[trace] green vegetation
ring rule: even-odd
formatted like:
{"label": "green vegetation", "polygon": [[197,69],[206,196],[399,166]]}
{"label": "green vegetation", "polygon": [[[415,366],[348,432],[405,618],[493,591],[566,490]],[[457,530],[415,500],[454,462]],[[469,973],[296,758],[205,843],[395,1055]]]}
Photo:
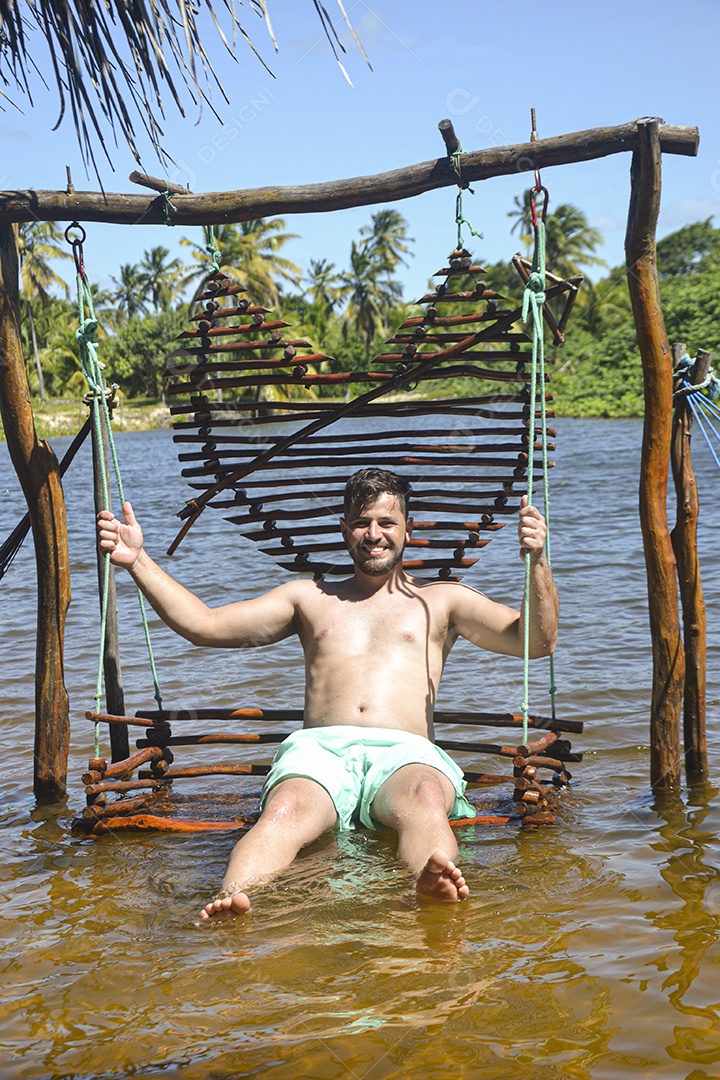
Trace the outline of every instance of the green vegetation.
{"label": "green vegetation", "polygon": [[[604,278],[583,287],[585,294],[570,325],[566,343],[558,350],[553,386],[559,413],[567,415],[615,417],[627,417],[643,415],[642,375],[625,275],[623,267],[612,270]],[[666,329],[670,343],[684,341],[693,356],[700,347],[717,353],[720,348],[720,231],[708,219],[682,228],[658,242],[658,272]]]}
{"label": "green vegetation", "polygon": [[[338,267],[324,259],[312,260],[305,272],[281,254],[290,235],[282,218],[224,226],[217,231],[221,265],[248,285],[254,300],[273,308],[293,325],[293,335],[306,335],[317,349],[330,355],[327,370],[368,370],[387,337],[412,309],[405,303],[399,272],[413,252],[405,218],[393,208],[377,211],[352,243],[346,268]],[[591,270],[583,285],[562,346],[547,349],[552,358],[555,407],[560,415],[619,417],[643,415],[642,376],[624,268],[607,269],[597,254],[603,239],[578,209],[565,203],[547,216],[547,268],[566,276]],[[145,251],[137,265],[121,265],[110,292],[93,291],[101,354],[108,380],[119,383],[128,427],[138,422],[131,400],[164,401],[166,357],[176,336],[187,326],[189,297],[210,266],[205,247],[183,239],[191,254],[189,266],[171,257],[164,246]],[[76,337],[77,313],[69,287],[54,267],[69,257],[56,225],[34,222],[20,227],[23,332],[31,391],[38,399],[38,423],[43,432],[74,431],[86,386],[80,368]],[[669,341],[684,340],[690,349],[720,350],[720,232],[710,219],[688,225],[658,242],[658,271]],[[509,261],[486,266],[486,280],[500,293],[519,303],[523,284]],[[527,193],[510,214],[527,253],[531,242]],[[472,393],[468,385],[448,386],[425,385],[426,393]],[[154,407],[152,423],[167,422],[167,411]],[[56,406],[57,422],[51,420],[53,406],[46,399],[65,402]]]}

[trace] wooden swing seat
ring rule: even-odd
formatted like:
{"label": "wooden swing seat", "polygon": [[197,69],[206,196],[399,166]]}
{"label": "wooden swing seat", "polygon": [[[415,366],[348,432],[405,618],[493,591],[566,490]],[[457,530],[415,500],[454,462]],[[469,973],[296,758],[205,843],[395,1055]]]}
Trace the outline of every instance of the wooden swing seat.
{"label": "wooden swing seat", "polygon": [[[226,762],[181,767],[175,764],[174,750],[180,747],[215,748],[219,746],[268,747],[272,751],[290,734],[289,730],[208,732],[174,735],[173,726],[209,721],[260,721],[297,727],[302,724],[302,710],[283,710],[203,708],[171,711],[141,710],[134,718],[87,712],[86,717],[94,722],[142,729],[143,735],[136,740],[136,752],[122,761],[110,762],[103,758],[90,759],[88,771],[82,777],[89,803],[83,815],[83,826],[96,834],[112,828],[157,828],[183,832],[240,829],[251,825],[256,815],[246,811],[228,820],[189,820],[181,815],[163,816],[149,812],[150,804],[159,802],[171,809],[172,801],[167,799],[175,782],[205,776],[265,777],[271,766],[267,756],[261,761]],[[583,722],[530,716],[528,727],[544,732],[538,739],[525,745],[495,743],[439,737],[435,741],[442,749],[468,755],[485,754],[512,761],[512,772],[493,773],[464,769],[464,777],[470,789],[513,784],[517,804],[512,811],[478,815],[453,824],[497,824],[519,819],[532,807],[532,823],[548,822],[552,815],[545,806],[551,793],[548,783],[557,788],[567,784],[571,777],[566,765],[583,759],[560,734],[582,732]],[[461,725],[522,730],[521,714],[456,711],[436,711],[433,722],[441,730],[444,725]],[[242,798],[257,799],[259,791],[246,789]],[[542,783],[534,777],[542,770],[550,776]],[[137,778],[128,778],[137,769]]]}

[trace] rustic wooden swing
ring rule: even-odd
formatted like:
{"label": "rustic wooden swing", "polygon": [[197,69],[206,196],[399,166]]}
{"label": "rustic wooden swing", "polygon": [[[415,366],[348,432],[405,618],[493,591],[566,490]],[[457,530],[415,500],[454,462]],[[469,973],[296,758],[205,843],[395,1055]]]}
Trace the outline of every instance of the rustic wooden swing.
{"label": "rustic wooden swing", "polygon": [[[333,371],[334,361],[253,300],[242,285],[216,267],[207,276],[186,329],[171,356],[171,396],[190,400],[172,407],[183,472],[198,494],[179,515],[187,520],[170,549],[171,553],[207,504],[215,507],[283,568],[320,577],[352,572],[336,530],[347,473],[374,464],[401,472],[411,485],[415,525],[403,565],[408,570],[456,581],[520,504],[520,487],[536,469],[546,471],[555,431],[546,427],[550,396],[543,367],[538,388],[534,342],[522,326],[522,305],[498,294],[467,250],[459,245],[436,275],[438,286],[418,301],[418,314],[407,317],[368,371]],[[252,821],[253,802],[242,801],[230,820],[165,817],[174,781],[201,776],[267,774],[270,760],[180,766],[173,755],[181,747],[274,747],[290,730],[183,733],[190,722],[256,722],[295,726],[303,720],[302,710],[250,708],[157,708],[126,717],[88,711],[92,722],[143,730],[135,753],[113,763],[95,754],[83,779],[88,801],[81,823],[95,834],[119,827],[165,828],[180,831],[240,828]],[[464,769],[469,785],[512,785],[512,804],[468,821],[543,823],[556,820],[554,789],[569,783],[568,763],[582,760],[562,734],[582,731],[582,722],[559,719],[553,716],[493,712],[437,711],[435,724],[524,730],[521,745],[438,737],[438,746],[474,759],[479,753],[512,760],[512,775]],[[539,312],[555,343],[561,342],[582,278],[560,279],[518,255],[512,260],[523,286],[542,276]],[[340,405],[310,396],[317,386],[363,387],[372,387]],[[262,388],[281,386],[287,395],[281,400],[263,400]],[[468,396],[443,395],[443,383],[465,384]],[[539,739],[528,741],[527,728],[542,729]],[[304,388],[305,398],[289,397],[290,388]],[[432,382],[432,397],[414,393]],[[240,400],[223,400],[228,391],[241,392]]]}
{"label": "rustic wooden swing", "polygon": [[[21,338],[17,243],[13,223],[33,221],[96,221],[127,225],[171,223],[186,226],[244,221],[279,214],[325,213],[344,208],[394,202],[458,183],[448,139],[453,125],[441,120],[446,155],[379,174],[305,184],[194,194],[181,187],[133,173],[130,179],[152,189],[153,194],[75,191],[69,172],[66,190],[0,191],[0,346],[5,363],[0,364],[0,409],[11,457],[30,511],[38,577],[35,732],[32,787],[42,799],[65,795],[70,738],[69,703],[63,668],[65,625],[71,593],[64,495],[53,449],[36,435]],[[708,778],[708,766],[704,727],[704,651],[694,648],[704,636],[704,602],[698,574],[692,590],[680,589],[687,644],[691,644],[687,667],[681,626],[674,539],[683,544],[688,558],[696,559],[692,514],[682,509],[683,527],[670,536],[666,498],[671,439],[673,374],[658,288],[655,239],[659,211],[663,154],[695,157],[699,142],[698,128],[672,125],[652,116],[632,122],[462,153],[462,177],[466,183],[625,153],[632,157],[625,253],[628,291],[631,299],[642,367],[645,404],[640,476],[640,523],[647,576],[652,660],[652,692],[650,702],[650,778],[654,793],[675,793],[681,782],[680,724],[684,700],[685,759],[688,779],[695,784]],[[110,711],[123,715],[124,706],[107,703]],[[202,507],[187,510],[192,520]],[[687,491],[678,496],[687,506]]]}

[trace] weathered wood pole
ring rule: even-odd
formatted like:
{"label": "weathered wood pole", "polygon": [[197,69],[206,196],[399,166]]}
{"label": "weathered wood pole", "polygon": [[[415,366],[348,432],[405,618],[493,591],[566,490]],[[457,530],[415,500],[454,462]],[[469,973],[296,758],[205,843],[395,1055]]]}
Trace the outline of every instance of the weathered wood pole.
{"label": "weathered wood pole", "polygon": [[[164,224],[170,211],[174,225],[199,225],[222,224],[297,213],[315,213],[396,201],[457,184],[457,175],[447,156],[378,174],[304,185],[276,186],[230,192],[186,193],[173,195],[170,210],[164,195],[152,196],[106,192],[48,191],[36,190],[0,191],[0,221],[101,221],[122,224]],[[465,152],[462,158],[462,179],[468,182],[541,169],[556,165],[589,160],[637,149],[639,120],[621,125],[592,129],[520,144]],[[698,128],[661,124],[659,130],[663,152],[691,156],[698,154]]]}
{"label": "weathered wood pole", "polygon": [[[103,656],[103,663],[106,707],[109,714],[124,715],[125,708],[120,659],[116,588],[114,569],[111,564],[108,568],[108,591]],[[100,434],[92,424],[92,446],[95,512],[109,508],[102,476],[109,477],[109,440],[104,411],[100,409]],[[111,757],[113,762],[127,758],[129,754],[129,742],[127,729],[113,724],[110,728]],[[96,533],[96,541],[99,595],[101,611],[105,571],[106,554],[99,548],[99,538]]]}
{"label": "weathered wood pole", "polygon": [[640,519],[647,572],[653,667],[650,738],[651,744],[651,784],[656,792],[677,790],[680,783],[679,731],[685,667],[684,651],[680,630],[676,563],[669,532],[666,505],[668,465],[671,441],[673,378],[670,348],[664,324],[658,288],[655,239],[661,188],[661,154],[658,119],[649,118],[638,121],[639,145],[632,158],[630,205],[625,245],[628,282],[644,376],[644,418],[640,486]]}
{"label": "weathered wood pole", "polygon": [[0,408],[10,455],[28,505],[35,547],[38,585],[37,655],[35,685],[34,790],[38,796],[56,797],[65,793],[70,732],[68,695],[64,683],[64,631],[70,596],[70,569],[64,496],[56,457],[48,443],[37,438],[31,405],[20,333],[17,237],[14,226],[0,224]]}
{"label": "weathered wood pole", "polygon": [[[673,416],[671,462],[677,498],[677,512],[672,541],[677,563],[683,618],[683,634],[686,663],[684,691],[683,724],[686,776],[688,784],[700,783],[708,778],[706,734],[706,615],[697,545],[697,526],[699,500],[691,453],[691,437],[693,417],[686,395],[678,393]],[[698,350],[697,358],[688,376],[691,385],[699,385],[707,377],[713,354],[704,350]],[[672,346],[676,365],[687,349],[682,342]]]}

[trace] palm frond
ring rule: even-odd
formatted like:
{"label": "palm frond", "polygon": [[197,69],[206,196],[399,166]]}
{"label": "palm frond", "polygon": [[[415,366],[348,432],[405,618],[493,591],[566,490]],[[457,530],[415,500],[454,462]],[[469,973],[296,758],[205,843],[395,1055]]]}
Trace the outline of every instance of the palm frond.
{"label": "palm frond", "polygon": [[[164,118],[163,88],[174,106],[184,117],[186,97],[199,106],[205,104],[218,116],[209,96],[215,88],[227,102],[227,97],[203,43],[203,18],[215,27],[220,45],[235,59],[235,43],[238,33],[264,66],[270,70],[239,18],[236,0],[221,0],[232,33],[229,41],[211,0],[103,0],[1,0],[0,5],[0,86],[13,86],[32,103],[31,77],[43,80],[42,70],[52,71],[58,103],[57,128],[69,110],[86,168],[91,165],[98,177],[97,146],[112,166],[111,154],[105,142],[105,133],[109,131],[116,145],[121,139],[140,163],[135,127],[138,120],[163,166],[173,161],[163,146],[163,130],[157,117]],[[311,0],[335,57],[347,79],[338,51],[345,51],[322,0]],[[275,49],[276,43],[266,0],[247,0],[251,14],[262,19]],[[340,0],[339,8],[355,40],[360,44]],[[47,45],[48,59],[39,57],[38,40]],[[7,95],[0,89],[0,108]]]}

